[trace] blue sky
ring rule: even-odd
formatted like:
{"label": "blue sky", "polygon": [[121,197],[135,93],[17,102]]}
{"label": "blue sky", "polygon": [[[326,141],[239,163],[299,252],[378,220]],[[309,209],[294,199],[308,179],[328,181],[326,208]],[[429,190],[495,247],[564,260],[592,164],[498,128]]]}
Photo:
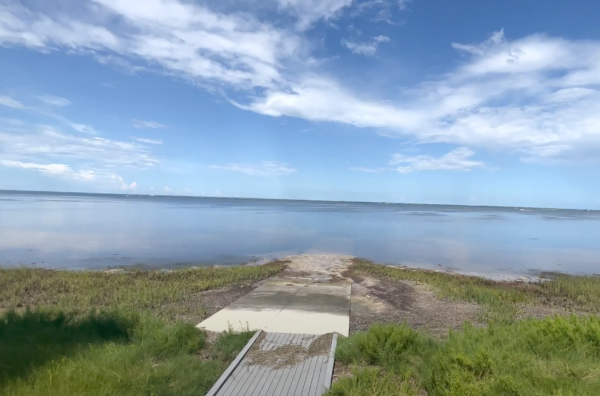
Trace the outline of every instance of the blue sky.
{"label": "blue sky", "polygon": [[512,1],[382,0],[269,0],[225,1],[147,0],[119,0],[0,0],[0,189],[250,197],[583,208],[600,209],[600,56],[599,1],[516,0]]}

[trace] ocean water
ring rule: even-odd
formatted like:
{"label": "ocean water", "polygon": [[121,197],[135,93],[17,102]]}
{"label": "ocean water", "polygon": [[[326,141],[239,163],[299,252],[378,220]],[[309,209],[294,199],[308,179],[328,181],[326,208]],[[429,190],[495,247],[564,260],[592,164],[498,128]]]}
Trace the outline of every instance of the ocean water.
{"label": "ocean water", "polygon": [[600,274],[600,212],[575,210],[370,203],[301,201],[54,193],[32,193],[0,191],[0,266],[30,266],[67,269],[92,269],[137,265],[162,268],[193,265],[238,264],[293,254],[314,253],[347,254],[389,264],[438,269],[496,277],[511,275],[533,276],[543,270],[579,274]]}

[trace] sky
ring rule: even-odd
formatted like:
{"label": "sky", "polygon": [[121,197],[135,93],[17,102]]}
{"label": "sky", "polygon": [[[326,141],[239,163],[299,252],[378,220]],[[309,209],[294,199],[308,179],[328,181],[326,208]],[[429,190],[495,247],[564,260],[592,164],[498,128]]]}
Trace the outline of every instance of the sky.
{"label": "sky", "polygon": [[0,0],[0,189],[140,194],[547,207],[600,209],[600,2],[593,0],[458,0],[205,0]]}

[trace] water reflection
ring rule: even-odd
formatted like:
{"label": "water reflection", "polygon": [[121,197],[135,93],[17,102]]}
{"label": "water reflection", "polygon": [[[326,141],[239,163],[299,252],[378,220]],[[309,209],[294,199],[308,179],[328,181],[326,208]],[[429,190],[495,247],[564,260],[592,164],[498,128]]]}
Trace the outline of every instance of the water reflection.
{"label": "water reflection", "polygon": [[351,203],[199,198],[40,194],[0,192],[0,265],[32,265],[65,268],[92,268],[138,264],[161,266],[246,262],[262,258],[301,253],[334,253],[354,255],[385,263],[491,274],[528,274],[528,270],[562,271],[576,273],[598,273],[600,261],[600,212],[533,209]]}

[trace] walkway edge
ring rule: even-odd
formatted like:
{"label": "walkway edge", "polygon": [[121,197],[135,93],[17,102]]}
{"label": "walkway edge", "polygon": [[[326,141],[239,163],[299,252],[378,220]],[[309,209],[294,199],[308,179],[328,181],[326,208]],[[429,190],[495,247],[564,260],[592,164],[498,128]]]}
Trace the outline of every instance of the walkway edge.
{"label": "walkway edge", "polygon": [[338,335],[337,333],[333,335],[332,343],[329,355],[329,357],[324,384],[325,390],[329,389],[331,385],[332,381],[334,367],[335,355],[336,348],[337,344]]}
{"label": "walkway edge", "polygon": [[212,396],[216,395],[221,388],[232,373],[242,360],[248,351],[252,346],[263,330],[258,330],[238,355],[208,392],[205,396]]}

